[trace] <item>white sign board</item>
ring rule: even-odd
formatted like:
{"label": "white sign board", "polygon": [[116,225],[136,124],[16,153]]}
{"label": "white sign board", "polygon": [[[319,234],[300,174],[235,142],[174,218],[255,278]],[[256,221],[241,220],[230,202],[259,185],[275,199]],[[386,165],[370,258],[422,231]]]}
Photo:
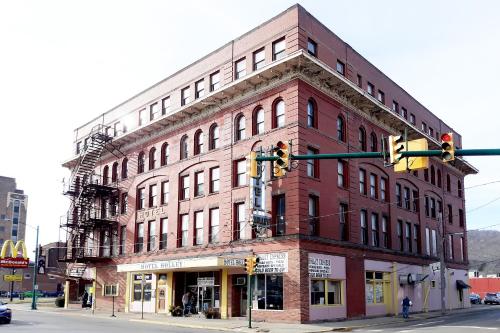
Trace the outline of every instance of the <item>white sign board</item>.
{"label": "white sign board", "polygon": [[276,273],[284,273],[288,272],[288,252],[282,252],[278,253],[256,254],[259,259],[259,263],[255,269],[255,274]]}
{"label": "white sign board", "polygon": [[315,278],[326,278],[330,276],[331,274],[331,260],[329,259],[315,258],[310,257],[309,260],[309,273],[310,277]]}
{"label": "white sign board", "polygon": [[441,265],[440,262],[438,262],[430,264],[430,268],[431,272],[441,271],[440,270]]}
{"label": "white sign board", "polygon": [[203,287],[214,286],[214,277],[200,277],[202,278],[198,278],[197,281],[198,287]]}

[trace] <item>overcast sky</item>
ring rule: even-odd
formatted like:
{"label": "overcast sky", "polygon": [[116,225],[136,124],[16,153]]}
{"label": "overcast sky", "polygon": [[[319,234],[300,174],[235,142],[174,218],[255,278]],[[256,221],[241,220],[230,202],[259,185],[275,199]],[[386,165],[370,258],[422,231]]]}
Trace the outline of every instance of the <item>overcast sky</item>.
{"label": "overcast sky", "polygon": [[[58,240],[60,216],[66,213],[69,203],[62,195],[62,178],[67,176],[60,164],[72,154],[73,130],[77,127],[293,5],[294,1],[281,0],[223,1],[123,1],[80,1],[0,0],[0,175],[16,177],[18,186],[29,196],[28,225],[41,225],[41,243]],[[307,10],[463,136],[463,148],[498,148],[500,77],[500,2],[496,1],[299,1]],[[466,190],[467,208],[472,210],[496,199],[493,203],[467,214],[468,229],[500,223],[500,183]],[[466,177],[466,186],[500,180],[500,157],[467,158],[481,171],[478,175]],[[26,239],[29,244],[34,243],[34,231],[28,227]]]}

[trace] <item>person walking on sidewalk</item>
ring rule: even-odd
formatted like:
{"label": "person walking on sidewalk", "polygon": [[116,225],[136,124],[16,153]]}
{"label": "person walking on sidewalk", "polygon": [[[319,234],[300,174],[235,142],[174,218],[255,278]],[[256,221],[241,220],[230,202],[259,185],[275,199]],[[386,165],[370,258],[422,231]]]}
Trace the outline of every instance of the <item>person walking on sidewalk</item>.
{"label": "person walking on sidewalk", "polygon": [[405,297],[402,302],[402,314],[405,319],[409,318],[409,309],[412,305],[412,303],[408,296],[405,296]]}
{"label": "person walking on sidewalk", "polygon": [[190,313],[188,312],[190,311],[189,306],[191,295],[189,291],[182,296],[183,311],[183,315],[185,316]]}

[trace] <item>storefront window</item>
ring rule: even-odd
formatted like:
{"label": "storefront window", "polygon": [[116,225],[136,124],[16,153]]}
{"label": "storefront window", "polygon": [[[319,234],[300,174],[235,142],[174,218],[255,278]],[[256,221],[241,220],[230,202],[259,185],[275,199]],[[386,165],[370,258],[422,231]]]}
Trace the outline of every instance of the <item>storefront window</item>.
{"label": "storefront window", "polygon": [[257,301],[258,305],[258,309],[265,310],[283,310],[283,274],[268,274],[270,275],[262,274],[256,275],[254,296]]}
{"label": "storefront window", "polygon": [[312,280],[311,283],[311,304],[314,305],[321,305],[325,304],[326,299],[325,288],[325,281],[323,280]]}
{"label": "storefront window", "polygon": [[375,304],[384,303],[384,274],[381,272],[366,272],[366,282],[365,287],[366,303]]}
{"label": "storefront window", "polygon": [[311,305],[337,305],[341,304],[341,282],[324,279],[325,280],[311,280]]}
{"label": "storefront window", "polygon": [[152,287],[151,283],[147,283],[145,284],[144,285],[144,301],[146,302],[151,301]]}
{"label": "storefront window", "polygon": [[142,288],[141,284],[137,283],[135,283],[134,286],[134,290],[133,301],[141,301]]}

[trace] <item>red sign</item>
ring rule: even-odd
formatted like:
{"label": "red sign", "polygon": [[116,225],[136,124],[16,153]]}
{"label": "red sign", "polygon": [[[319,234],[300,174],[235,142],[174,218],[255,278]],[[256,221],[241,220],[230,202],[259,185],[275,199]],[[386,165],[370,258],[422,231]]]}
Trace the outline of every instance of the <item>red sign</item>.
{"label": "red sign", "polygon": [[16,257],[7,257],[5,258],[0,258],[0,267],[7,268],[27,268],[29,265],[29,259],[22,258]]}

